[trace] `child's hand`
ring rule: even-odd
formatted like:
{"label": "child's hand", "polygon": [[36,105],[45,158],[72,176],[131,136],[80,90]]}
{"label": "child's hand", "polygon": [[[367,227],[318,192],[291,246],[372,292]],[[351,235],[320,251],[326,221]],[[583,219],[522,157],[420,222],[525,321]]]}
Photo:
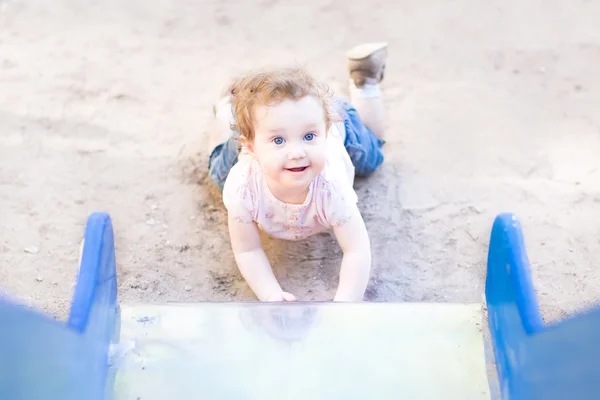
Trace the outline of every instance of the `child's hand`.
{"label": "child's hand", "polygon": [[276,292],[269,296],[267,300],[265,301],[272,302],[279,302],[283,301],[288,302],[296,301],[296,299],[294,295],[290,293],[282,291],[278,292]]}

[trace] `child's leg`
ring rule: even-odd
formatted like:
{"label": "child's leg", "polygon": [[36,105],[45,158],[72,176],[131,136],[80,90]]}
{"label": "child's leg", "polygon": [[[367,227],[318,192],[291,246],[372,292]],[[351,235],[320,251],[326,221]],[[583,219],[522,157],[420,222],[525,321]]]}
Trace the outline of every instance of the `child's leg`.
{"label": "child's leg", "polygon": [[335,97],[333,103],[334,109],[341,118],[345,137],[345,147],[355,168],[356,176],[367,176],[374,172],[383,162],[384,156],[382,149],[385,124],[384,108],[379,87],[385,67],[387,44],[383,43],[374,43],[355,47],[347,53],[350,76],[350,96],[352,104],[339,97]]}
{"label": "child's leg", "polygon": [[229,172],[238,160],[239,148],[239,141],[234,138],[230,127],[233,121],[233,117],[231,111],[231,104],[228,97],[224,97],[220,102],[216,104],[214,109],[215,119],[213,125],[209,131],[208,145],[210,153],[209,162],[209,175],[219,189],[222,190]]}
{"label": "child's leg", "polygon": [[350,99],[353,106],[357,109],[364,124],[380,138],[384,139],[386,124],[385,110],[382,99],[380,89],[380,83],[384,76],[385,67],[387,58],[387,43],[383,42],[377,43],[369,43],[356,46],[346,53],[350,78]]}
{"label": "child's leg", "polygon": [[234,121],[234,119],[231,108],[231,102],[229,96],[226,95],[218,101],[213,107],[214,118],[212,122],[212,125],[209,130],[209,135],[207,145],[210,151],[218,145],[223,143],[229,139],[232,136],[231,125]]}
{"label": "child's leg", "polygon": [[342,98],[336,96],[333,100],[333,106],[334,110],[342,120],[339,125],[341,126],[342,132],[345,136],[344,141],[344,145],[355,169],[355,175],[364,177],[373,173],[382,163],[384,159],[382,148],[384,141],[376,136],[363,122],[357,111],[349,102]]}

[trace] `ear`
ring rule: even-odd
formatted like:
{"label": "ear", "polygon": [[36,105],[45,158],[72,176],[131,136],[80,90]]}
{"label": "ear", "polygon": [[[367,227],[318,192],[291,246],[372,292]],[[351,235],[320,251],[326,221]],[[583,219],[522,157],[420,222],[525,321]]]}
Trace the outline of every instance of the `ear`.
{"label": "ear", "polygon": [[252,140],[248,140],[245,136],[241,135],[240,134],[239,140],[240,138],[240,141],[244,147],[248,152],[250,154],[254,156],[254,144]]}
{"label": "ear", "polygon": [[338,112],[337,112],[331,107],[327,110],[326,119],[326,132],[328,133],[333,125],[338,127],[343,124],[344,121]]}

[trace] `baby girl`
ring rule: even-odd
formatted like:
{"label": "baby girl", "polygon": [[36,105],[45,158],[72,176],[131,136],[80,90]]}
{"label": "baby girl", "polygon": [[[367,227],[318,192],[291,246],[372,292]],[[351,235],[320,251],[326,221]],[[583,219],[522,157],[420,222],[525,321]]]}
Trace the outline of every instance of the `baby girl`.
{"label": "baby girl", "polygon": [[222,191],[223,200],[228,212],[228,225],[231,244],[239,270],[260,301],[294,301],[296,296],[283,290],[274,275],[261,243],[259,229],[274,237],[287,240],[300,240],[325,230],[332,230],[343,252],[339,282],[334,301],[362,301],[369,280],[371,265],[371,252],[369,236],[357,204],[357,197],[353,188],[354,176],[368,176],[380,166],[383,160],[384,109],[379,86],[384,74],[387,51],[387,43],[369,43],[354,47],[347,53],[351,104],[341,98],[328,95],[326,87],[316,81],[302,68],[284,68],[254,73],[235,80],[229,89],[229,93],[215,108],[216,120],[222,127],[213,131],[209,164],[209,176]]}

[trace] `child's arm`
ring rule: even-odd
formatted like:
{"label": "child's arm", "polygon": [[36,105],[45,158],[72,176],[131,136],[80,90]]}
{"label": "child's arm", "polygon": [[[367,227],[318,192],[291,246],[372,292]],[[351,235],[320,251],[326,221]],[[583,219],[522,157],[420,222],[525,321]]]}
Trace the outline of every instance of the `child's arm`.
{"label": "child's arm", "polygon": [[371,262],[371,248],[368,233],[363,219],[357,206],[354,205],[351,217],[346,223],[338,227],[334,227],[333,231],[343,252],[343,257],[341,265],[339,286],[333,301],[362,301],[367,287],[370,276]]}
{"label": "child's arm", "polygon": [[228,223],[230,239],[235,259],[241,273],[257,297],[261,301],[287,301],[294,300],[292,296],[284,292],[276,279],[262,246],[257,225],[253,222],[249,223],[238,222],[234,217],[228,216]]}

